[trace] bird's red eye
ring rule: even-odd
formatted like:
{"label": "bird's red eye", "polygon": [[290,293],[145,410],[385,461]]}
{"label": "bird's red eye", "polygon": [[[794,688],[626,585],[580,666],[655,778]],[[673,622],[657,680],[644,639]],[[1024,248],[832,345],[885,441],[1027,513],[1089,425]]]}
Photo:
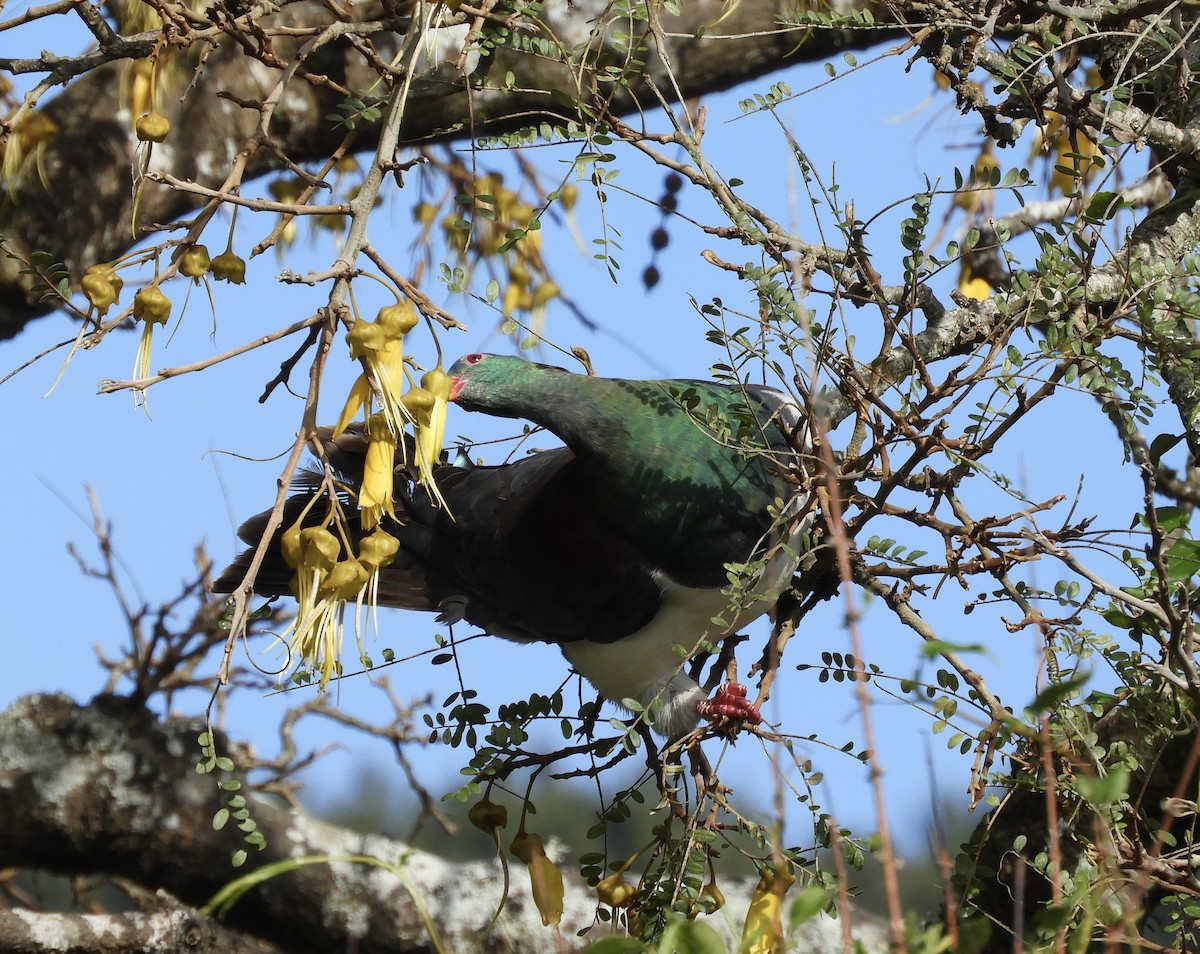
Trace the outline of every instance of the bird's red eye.
{"label": "bird's red eye", "polygon": [[469,365],[474,365],[479,363],[483,359],[483,355],[479,353],[473,353],[465,356],[462,360]]}

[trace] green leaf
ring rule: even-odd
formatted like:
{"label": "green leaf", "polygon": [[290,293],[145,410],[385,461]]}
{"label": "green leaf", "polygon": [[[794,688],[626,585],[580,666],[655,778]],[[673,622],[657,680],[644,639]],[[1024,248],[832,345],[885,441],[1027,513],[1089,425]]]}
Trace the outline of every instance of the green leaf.
{"label": "green leaf", "polygon": [[672,921],[664,931],[659,944],[659,950],[663,952],[677,952],[677,954],[726,954],[726,945],[714,929],[705,924],[692,921]]}
{"label": "green leaf", "polygon": [[1167,576],[1169,582],[1177,582],[1189,579],[1200,572],[1200,542],[1187,538],[1178,539],[1164,554],[1167,561]]}
{"label": "green leaf", "polygon": [[1188,526],[1190,511],[1174,506],[1162,506],[1155,509],[1155,516],[1161,530],[1166,533]]}
{"label": "green leaf", "polygon": [[1127,797],[1129,785],[1129,770],[1127,766],[1122,765],[1112,768],[1105,776],[1078,776],[1075,781],[1078,792],[1089,804],[1101,808],[1115,804]]}
{"label": "green leaf", "polygon": [[1052,711],[1082,687],[1089,677],[1088,673],[1076,672],[1069,677],[1048,687],[1037,695],[1027,710],[1035,714]]}
{"label": "green leaf", "polygon": [[1183,435],[1160,434],[1152,440],[1149,451],[1150,462],[1156,466],[1165,454],[1176,446],[1183,439]]}
{"label": "green leaf", "polygon": [[648,954],[652,951],[645,943],[635,938],[614,936],[605,938],[585,948],[585,954]]}
{"label": "green leaf", "polygon": [[832,890],[824,885],[812,884],[803,888],[794,898],[789,908],[789,931],[793,932],[799,927],[827,908],[833,896]]}
{"label": "green leaf", "polygon": [[1085,217],[1095,222],[1102,222],[1112,218],[1122,209],[1130,207],[1125,200],[1119,198],[1117,193],[1110,191],[1100,191],[1095,193],[1089,201],[1085,211]]}

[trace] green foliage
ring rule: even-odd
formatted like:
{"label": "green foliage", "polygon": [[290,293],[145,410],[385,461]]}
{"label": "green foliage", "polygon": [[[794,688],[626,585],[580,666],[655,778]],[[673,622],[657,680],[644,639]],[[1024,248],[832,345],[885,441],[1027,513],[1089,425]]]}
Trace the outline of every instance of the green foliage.
{"label": "green foliage", "polygon": [[[194,767],[198,774],[220,774],[216,785],[224,793],[225,805],[214,814],[211,827],[219,831],[223,829],[232,821],[241,833],[244,845],[261,852],[266,846],[266,841],[251,814],[248,801],[242,791],[244,783],[235,776],[236,766],[230,757],[217,754],[214,737],[211,731],[205,731],[197,738],[203,758]],[[246,848],[239,848],[232,853],[231,861],[232,867],[241,867],[247,859],[248,854]]]}

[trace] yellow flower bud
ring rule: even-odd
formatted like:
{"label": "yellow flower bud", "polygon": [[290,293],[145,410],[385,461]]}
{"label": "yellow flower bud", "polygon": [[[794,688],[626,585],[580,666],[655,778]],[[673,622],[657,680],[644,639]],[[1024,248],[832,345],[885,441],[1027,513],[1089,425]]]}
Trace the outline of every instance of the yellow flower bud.
{"label": "yellow flower bud", "polygon": [[439,366],[427,372],[421,379],[421,386],[437,398],[447,399],[454,380]]}
{"label": "yellow flower bud", "polygon": [[300,531],[299,538],[301,558],[300,563],[307,568],[326,572],[332,569],[340,553],[341,546],[336,536],[325,527],[306,527]]}
{"label": "yellow flower bud", "polygon": [[389,338],[399,337],[411,331],[418,324],[418,318],[410,301],[404,300],[380,309],[376,317],[376,322],[385,332]]}
{"label": "yellow flower bud", "polygon": [[96,308],[101,316],[105,315],[118,296],[118,291],[109,277],[102,271],[94,271],[90,269],[81,280],[81,290],[91,305]]}
{"label": "yellow flower bud", "polygon": [[507,806],[494,803],[485,797],[471,807],[468,812],[468,819],[473,826],[487,833],[493,833],[495,829],[505,827],[508,819]]}
{"label": "yellow flower bud", "polygon": [[207,248],[203,245],[194,245],[178,256],[179,272],[188,278],[199,279],[210,270],[211,262]]}
{"label": "yellow flower bud", "polygon": [[132,313],[135,320],[143,321],[149,324],[165,324],[170,316],[171,308],[171,301],[162,291],[157,284],[150,284],[139,290],[134,297]]}
{"label": "yellow flower bud", "polygon": [[531,863],[535,857],[544,856],[544,843],[540,835],[528,832],[522,828],[514,838],[509,847],[512,854],[527,865]]}
{"label": "yellow flower bud", "polygon": [[359,548],[359,560],[362,564],[370,569],[377,569],[389,565],[394,559],[399,549],[399,541],[393,536],[382,529],[378,527],[374,532],[360,541]]}
{"label": "yellow flower bud", "polygon": [[305,184],[300,178],[290,177],[273,180],[268,187],[269,191],[274,199],[279,202],[294,202],[300,197],[305,188]]}
{"label": "yellow flower bud", "polygon": [[554,282],[548,280],[538,285],[532,295],[532,303],[535,308],[544,307],[546,303],[560,294],[560,287]]}
{"label": "yellow flower bud", "polygon": [[382,350],[386,340],[385,330],[377,323],[358,318],[347,333],[347,341],[349,346],[350,358],[357,359],[369,354],[374,354]]}
{"label": "yellow flower bud", "polygon": [[157,112],[149,112],[140,116],[135,124],[135,134],[139,141],[160,143],[165,140],[170,131],[170,122],[166,116]]}
{"label": "yellow flower bud", "polygon": [[243,284],[245,280],[246,263],[241,257],[233,253],[230,248],[211,260],[210,267],[214,278],[219,281],[227,281],[234,284]]}
{"label": "yellow flower bud", "polygon": [[318,591],[318,599],[350,600],[355,598],[366,585],[370,578],[370,572],[352,557],[336,563],[322,581]]}
{"label": "yellow flower bud", "polygon": [[421,202],[414,207],[413,212],[414,219],[418,224],[425,225],[429,225],[434,221],[437,211],[433,205],[425,202]]}
{"label": "yellow flower bud", "polygon": [[564,186],[559,190],[558,202],[567,211],[571,211],[577,203],[579,191],[578,186],[572,183]]}
{"label": "yellow flower bud", "polygon": [[424,388],[414,386],[401,397],[400,402],[414,420],[419,413],[427,413],[434,407],[435,401],[434,395]]}
{"label": "yellow flower bud", "polygon": [[562,918],[564,893],[561,873],[545,854],[541,836],[527,832],[522,829],[510,845],[510,851],[526,864],[530,877],[532,893],[544,925],[558,924]]}
{"label": "yellow flower bud", "polygon": [[702,909],[705,913],[710,914],[719,910],[725,905],[725,899],[723,894],[715,882],[708,882],[701,891],[700,896],[700,901]]}
{"label": "yellow flower bud", "polygon": [[783,897],[796,879],[790,872],[777,872],[772,869],[766,869],[762,873],[754,892],[744,926],[739,950],[751,954],[778,954],[783,948],[782,924],[781,920]]}
{"label": "yellow flower bud", "polygon": [[599,901],[603,904],[618,908],[628,905],[636,894],[636,888],[624,880],[623,873],[616,873],[600,881],[596,888]]}
{"label": "yellow flower bud", "polygon": [[280,547],[281,554],[286,564],[293,569],[298,568],[301,564],[303,556],[303,547],[301,539],[301,525],[299,521],[287,529],[281,534]]}

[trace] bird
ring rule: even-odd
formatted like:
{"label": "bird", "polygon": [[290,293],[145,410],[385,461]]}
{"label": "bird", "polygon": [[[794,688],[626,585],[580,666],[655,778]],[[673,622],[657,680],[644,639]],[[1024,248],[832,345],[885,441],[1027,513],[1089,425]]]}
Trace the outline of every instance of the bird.
{"label": "bird", "polygon": [[[605,698],[619,706],[632,699],[661,736],[678,740],[705,718],[739,725],[758,724],[762,716],[737,682],[721,684],[711,698],[685,670],[687,657],[703,639],[713,644],[768,611],[792,579],[813,514],[812,496],[806,490],[804,415],[788,394],[769,386],[682,379],[640,381],[598,377],[504,355],[472,353],[451,365],[449,401],[468,411],[529,421],[555,434],[564,444],[499,465],[443,462],[433,469],[436,495],[399,464],[395,474],[396,518],[384,515],[381,525],[401,543],[393,563],[378,570],[375,598],[377,605],[432,611],[449,624],[464,621],[508,641],[556,643],[571,666]],[[336,436],[327,428],[318,432],[326,459],[345,486],[354,489],[362,480],[368,438],[354,425]],[[259,596],[289,595],[292,571],[273,544],[253,584]],[[239,586],[251,561],[248,549],[219,576],[213,589],[227,594]],[[304,511],[318,481],[312,477],[286,505],[284,527]],[[256,546],[267,526],[268,511],[248,520],[238,531],[243,542]],[[351,534],[363,535],[349,506]]]}

